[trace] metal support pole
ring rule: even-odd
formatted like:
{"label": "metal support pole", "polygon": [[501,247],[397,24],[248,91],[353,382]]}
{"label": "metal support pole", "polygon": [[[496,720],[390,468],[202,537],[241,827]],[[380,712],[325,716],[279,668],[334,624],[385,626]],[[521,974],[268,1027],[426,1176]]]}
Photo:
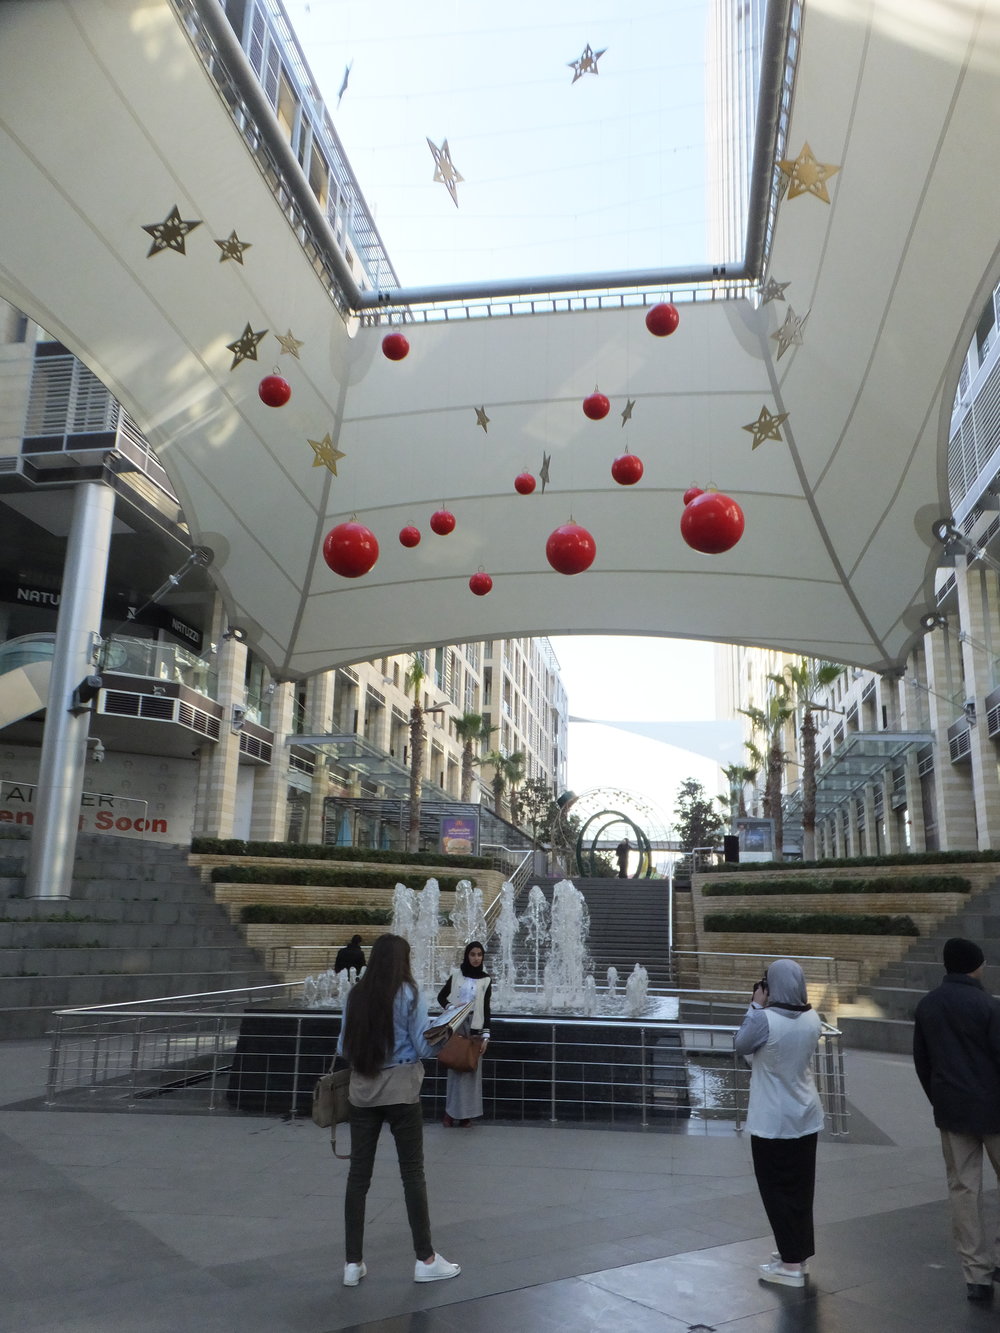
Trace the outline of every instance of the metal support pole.
{"label": "metal support pole", "polygon": [[68,898],[70,894],[91,710],[70,712],[73,692],[94,669],[94,651],[99,639],[114,507],[115,492],[103,482],[85,482],[77,484],[64,568],[41,753],[37,797],[25,890],[27,898]]}

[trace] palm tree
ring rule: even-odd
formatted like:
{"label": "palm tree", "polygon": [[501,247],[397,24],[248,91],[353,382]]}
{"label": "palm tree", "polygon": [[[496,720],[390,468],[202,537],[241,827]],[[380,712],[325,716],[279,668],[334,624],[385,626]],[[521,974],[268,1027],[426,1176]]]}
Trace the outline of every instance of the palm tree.
{"label": "palm tree", "polygon": [[414,653],[405,674],[404,685],[406,693],[413,689],[413,704],[411,708],[409,723],[410,763],[409,798],[409,816],[407,842],[407,851],[420,851],[421,785],[423,774],[426,733],[424,723],[424,711],[420,702],[421,690],[427,674],[422,656]]}
{"label": "palm tree", "polygon": [[719,797],[724,806],[728,806],[732,817],[746,817],[748,813],[746,802],[746,785],[755,781],[758,770],[750,767],[738,764],[723,766],[722,771],[729,782],[729,797]]}
{"label": "palm tree", "polygon": [[840,664],[802,657],[800,664],[788,663],[782,675],[768,677],[784,690],[790,686],[796,707],[803,711],[799,732],[801,745],[802,787],[803,858],[807,861],[815,860],[816,792],[816,736],[815,711],[825,711],[825,705],[815,702],[815,695],[832,684],[845,669]]}
{"label": "palm tree", "polygon": [[520,816],[520,802],[516,789],[526,776],[526,757],[523,751],[514,751],[505,759],[504,770],[506,782],[510,792],[509,803],[512,823],[518,824]]}
{"label": "palm tree", "polygon": [[493,749],[484,756],[482,762],[489,765],[494,769],[491,784],[494,796],[494,810],[500,816],[504,791],[506,783],[506,757],[500,749]]}
{"label": "palm tree", "polygon": [[785,757],[782,742],[782,735],[786,723],[794,714],[794,707],[787,693],[780,689],[770,696],[764,709],[752,705],[746,709],[737,710],[750,719],[754,734],[760,734],[766,741],[766,781],[763,801],[764,817],[772,819],[774,826],[774,860],[779,861],[783,859],[783,830],[782,781]]}
{"label": "palm tree", "polygon": [[476,713],[465,713],[454,723],[456,736],[463,742],[461,774],[461,801],[466,803],[470,802],[473,782],[473,771],[476,761],[473,749],[475,743],[483,741],[488,738],[488,731],[484,730],[485,725],[483,715]]}

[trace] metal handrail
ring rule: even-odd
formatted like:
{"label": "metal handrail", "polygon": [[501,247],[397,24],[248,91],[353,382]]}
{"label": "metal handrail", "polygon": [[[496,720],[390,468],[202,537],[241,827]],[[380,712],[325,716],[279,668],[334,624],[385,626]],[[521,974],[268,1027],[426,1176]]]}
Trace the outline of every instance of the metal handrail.
{"label": "metal handrail", "polygon": [[[534,848],[525,853],[507,880],[514,888],[514,899],[516,903],[531,876],[531,869],[534,857]],[[502,904],[502,888],[486,908],[484,914],[487,927],[487,943],[495,931]],[[515,854],[512,849],[500,848],[504,852]]]}

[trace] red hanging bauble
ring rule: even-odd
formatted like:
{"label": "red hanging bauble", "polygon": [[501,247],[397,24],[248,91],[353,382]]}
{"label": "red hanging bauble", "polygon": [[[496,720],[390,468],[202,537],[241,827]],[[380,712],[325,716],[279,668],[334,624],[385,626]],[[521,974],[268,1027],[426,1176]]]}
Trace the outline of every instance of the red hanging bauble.
{"label": "red hanging bauble", "polygon": [[430,526],[433,532],[439,535],[448,535],[455,529],[456,521],[454,514],[447,510],[443,509],[432,513],[430,520]]}
{"label": "red hanging bauble", "polygon": [[528,495],[534,492],[536,485],[536,479],[530,472],[522,472],[515,477],[514,482],[514,487],[517,492],[522,495]]}
{"label": "red hanging bauble", "polygon": [[623,486],[635,485],[642,477],[644,472],[644,465],[639,457],[631,453],[626,453],[614,459],[611,468],[612,478],[619,484]]}
{"label": "red hanging bauble", "polygon": [[492,590],[493,584],[493,580],[491,576],[483,571],[479,571],[471,576],[469,580],[469,588],[476,596],[485,596]]}
{"label": "red hanging bauble", "polygon": [[571,521],[555,529],[550,535],[546,544],[546,556],[549,563],[556,571],[566,575],[574,575],[587,569],[592,563],[596,555],[596,543],[590,532],[581,526]]}
{"label": "red hanging bauble", "polygon": [[607,416],[610,410],[610,401],[606,395],[596,391],[583,399],[582,408],[585,415],[592,420],[600,420]]}
{"label": "red hanging bauble", "polygon": [[411,548],[416,547],[421,542],[421,534],[419,529],[413,525],[407,525],[402,528],[399,533],[399,541],[404,547]]}
{"label": "red hanging bauble", "polygon": [[691,486],[683,494],[683,502],[686,507],[692,500],[705,493],[703,489],[695,486]]}
{"label": "red hanging bauble", "polygon": [[650,333],[658,337],[668,336],[675,331],[679,323],[679,314],[675,306],[669,303],[661,303],[652,307],[647,313],[645,319],[646,326]]}
{"label": "red hanging bauble", "polygon": [[376,562],[379,554],[379,545],[373,532],[362,523],[352,520],[337,525],[326,535],[323,545],[323,557],[332,571],[346,578],[357,578],[369,572]]}
{"label": "red hanging bauble", "polygon": [[744,532],[745,520],[740,506],[729,496],[713,491],[707,491],[687,504],[680,519],[680,528],[683,539],[692,548],[705,554],[718,554],[729,550],[739,541]]}
{"label": "red hanging bauble", "polygon": [[406,357],[410,349],[409,342],[403,334],[398,332],[388,333],[383,339],[382,344],[383,354],[392,361],[400,361]]}
{"label": "red hanging bauble", "polygon": [[291,387],[287,380],[277,374],[270,374],[261,379],[258,388],[258,393],[262,402],[269,407],[280,407],[285,405],[291,397]]}

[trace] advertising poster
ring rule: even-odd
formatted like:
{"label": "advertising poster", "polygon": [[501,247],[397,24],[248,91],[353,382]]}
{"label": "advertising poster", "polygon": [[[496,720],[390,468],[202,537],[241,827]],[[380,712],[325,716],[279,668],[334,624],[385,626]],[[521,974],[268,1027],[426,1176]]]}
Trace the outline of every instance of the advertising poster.
{"label": "advertising poster", "polygon": [[477,854],[478,842],[478,819],[474,817],[464,817],[443,817],[441,821],[441,833],[440,846],[443,853],[453,855],[464,855]]}

